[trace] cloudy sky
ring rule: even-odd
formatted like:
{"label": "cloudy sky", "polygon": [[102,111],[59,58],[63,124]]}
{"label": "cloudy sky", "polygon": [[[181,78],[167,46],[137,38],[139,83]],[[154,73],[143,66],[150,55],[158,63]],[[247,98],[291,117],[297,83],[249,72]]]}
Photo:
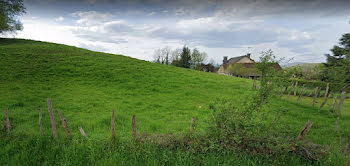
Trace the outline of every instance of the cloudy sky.
{"label": "cloudy sky", "polygon": [[59,43],[81,47],[96,51],[120,54],[146,60],[152,60],[155,49],[168,46],[173,49],[182,47],[184,45],[207,52],[209,58],[220,64],[223,56],[235,57],[251,51],[253,59],[257,59],[261,51],[272,49],[277,57],[294,58],[291,62],[324,62],[324,53],[329,53],[329,49],[337,43],[342,34],[350,32],[350,1],[344,0],[307,0],[303,1],[292,0],[286,1],[280,0],[173,0],[168,2],[160,0],[77,0],[23,0],[28,13],[20,17],[25,29],[21,32],[17,33],[16,37]]}

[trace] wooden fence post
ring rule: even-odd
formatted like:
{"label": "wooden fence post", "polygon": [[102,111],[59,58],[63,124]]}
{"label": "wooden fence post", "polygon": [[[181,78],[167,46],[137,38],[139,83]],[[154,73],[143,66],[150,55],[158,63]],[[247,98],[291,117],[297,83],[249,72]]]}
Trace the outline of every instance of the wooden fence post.
{"label": "wooden fence post", "polygon": [[67,120],[66,120],[62,111],[59,111],[59,115],[62,123],[62,125],[64,128],[65,133],[67,138],[69,139],[71,135],[70,136],[70,131],[68,125]]}
{"label": "wooden fence post", "polygon": [[305,84],[303,84],[303,86],[298,98],[297,103],[298,104],[300,102],[301,98],[302,97],[305,90]]}
{"label": "wooden fence post", "polygon": [[318,87],[316,87],[314,93],[315,93],[313,98],[313,102],[312,106],[314,107],[316,102],[317,93],[318,91]]}
{"label": "wooden fence post", "polygon": [[297,137],[297,140],[302,141],[304,140],[304,138],[309,131],[313,123],[312,121],[308,120],[308,121],[305,125],[303,129],[299,134]]}
{"label": "wooden fence post", "polygon": [[194,122],[195,120],[193,116],[191,120],[190,131],[191,136],[192,135],[194,131]]}
{"label": "wooden fence post", "polygon": [[42,112],[40,108],[38,109],[39,117],[39,125],[41,134],[44,135],[45,134],[44,130],[42,126]]}
{"label": "wooden fence post", "polygon": [[136,136],[136,118],[134,114],[132,117],[132,136],[135,140]]}
{"label": "wooden fence post", "polygon": [[327,83],[327,85],[325,93],[324,98],[328,98],[329,87],[329,83]]}
{"label": "wooden fence post", "polygon": [[329,88],[329,83],[327,83],[326,92],[325,90],[324,100],[321,105],[319,109],[320,111],[326,103],[328,99],[329,95],[328,96]]}
{"label": "wooden fence post", "polygon": [[111,121],[111,126],[112,136],[114,139],[115,135],[115,112],[116,111],[112,110]]}
{"label": "wooden fence post", "polygon": [[335,108],[337,101],[336,103],[337,97],[334,93],[334,97],[332,105],[332,110],[335,110]]}
{"label": "wooden fence post", "polygon": [[337,109],[340,111],[342,109],[344,101],[346,96],[346,92],[344,91],[342,91],[340,98],[339,104]]}
{"label": "wooden fence post", "polygon": [[5,117],[6,123],[7,131],[9,134],[12,128],[10,122],[8,113],[8,109],[6,109],[5,112]]}
{"label": "wooden fence post", "polygon": [[298,80],[295,85],[294,91],[294,95],[295,97],[297,92],[298,86]]}
{"label": "wooden fence post", "polygon": [[294,83],[292,83],[290,90],[288,92],[287,98],[289,101],[290,94],[294,85]]}
{"label": "wooden fence post", "polygon": [[82,127],[79,127],[79,130],[82,136],[85,137],[86,137],[85,131],[84,131]]}
{"label": "wooden fence post", "polygon": [[253,86],[252,90],[253,88],[254,90],[258,88],[257,87],[256,78],[254,78]]}
{"label": "wooden fence post", "polygon": [[48,107],[50,118],[51,123],[52,131],[54,138],[57,138],[58,137],[56,127],[55,118],[54,120],[54,115],[52,107],[52,103],[50,98],[47,99],[48,105]]}

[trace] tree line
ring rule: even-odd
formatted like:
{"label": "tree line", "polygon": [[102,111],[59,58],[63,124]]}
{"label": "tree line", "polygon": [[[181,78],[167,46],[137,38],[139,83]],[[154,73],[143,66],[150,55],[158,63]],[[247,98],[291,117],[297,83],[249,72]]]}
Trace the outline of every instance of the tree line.
{"label": "tree line", "polygon": [[184,45],[182,49],[178,48],[174,50],[172,50],[167,45],[167,47],[156,49],[153,56],[153,62],[166,65],[171,65],[179,67],[195,69],[196,70],[201,70],[209,72],[214,72],[215,70],[214,64],[213,60],[206,64],[204,63],[206,62],[208,57],[207,53],[196,48],[195,48],[191,51],[190,47],[185,46]]}
{"label": "tree line", "polygon": [[319,64],[314,64],[316,65],[310,64],[301,66],[297,66],[289,67],[284,70],[286,76],[292,78],[309,80],[326,82],[336,84],[340,86],[340,89],[349,89],[350,79],[350,33],[348,33],[343,35],[339,40],[339,44],[333,46],[330,50],[331,54],[325,54],[326,58],[326,62]]}

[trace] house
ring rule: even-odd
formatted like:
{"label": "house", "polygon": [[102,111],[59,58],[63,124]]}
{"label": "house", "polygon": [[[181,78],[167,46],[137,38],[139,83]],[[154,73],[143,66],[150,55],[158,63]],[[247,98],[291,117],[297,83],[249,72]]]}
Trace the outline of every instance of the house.
{"label": "house", "polygon": [[[231,75],[232,76],[248,78],[252,78],[253,79],[259,77],[259,73],[256,68],[256,64],[257,64],[250,56],[251,54],[249,53],[247,54],[242,56],[230,58],[229,60],[227,56],[224,56],[223,63],[220,67],[218,71],[219,74]],[[274,63],[276,64],[273,64],[274,69],[277,71],[282,69],[278,63]]]}

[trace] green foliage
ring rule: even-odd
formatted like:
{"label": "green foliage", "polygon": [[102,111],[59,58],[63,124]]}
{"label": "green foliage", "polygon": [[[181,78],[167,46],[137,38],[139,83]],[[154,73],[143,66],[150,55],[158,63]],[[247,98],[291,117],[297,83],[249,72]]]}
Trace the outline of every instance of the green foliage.
{"label": "green foliage", "polygon": [[236,64],[230,65],[227,70],[230,74],[234,75],[245,76],[253,76],[251,75],[255,76],[258,75],[258,72],[256,68],[255,67],[253,68],[248,68],[243,65],[245,64],[237,63]]}
{"label": "green foliage", "polygon": [[188,68],[192,67],[191,66],[191,52],[189,48],[185,46],[184,46],[182,50],[181,57],[181,67]]}
{"label": "green foliage", "polygon": [[199,52],[199,50],[195,48],[192,53],[191,56],[191,64],[192,68],[196,69],[199,66],[206,60],[207,56],[208,55],[204,52]]}
{"label": "green foliage", "polygon": [[[302,142],[298,142],[293,134],[289,129],[286,124],[281,123],[280,119],[288,113],[287,109],[283,110],[284,109],[279,110],[277,114],[270,109],[270,102],[274,95],[274,84],[278,84],[278,77],[276,76],[273,64],[277,63],[276,59],[271,50],[263,52],[260,58],[260,62],[257,68],[261,74],[260,81],[260,87],[256,95],[247,97],[241,104],[234,104],[227,100],[218,100],[209,106],[209,107],[212,112],[212,117],[209,122],[209,134],[208,138],[217,145],[219,149],[232,149],[240,151],[248,150],[252,153],[273,154],[284,154],[292,151],[294,154],[313,160],[318,160],[324,158],[328,155],[327,149],[321,146]],[[290,149],[293,145],[294,150]]]}
{"label": "green foliage", "polygon": [[302,78],[303,76],[303,72],[301,67],[299,66],[294,66],[286,68],[283,72],[284,72],[284,77],[287,78]]}
{"label": "green foliage", "polygon": [[[232,102],[225,100],[218,100],[209,107],[213,114],[209,125],[211,137],[216,138],[215,141],[223,143],[223,144],[241,148],[251,148],[250,150],[267,153],[272,153],[272,147],[274,152],[279,151],[278,148],[287,148],[285,147],[280,147],[291,141],[286,138],[282,138],[280,134],[280,130],[276,130],[275,126],[276,121],[272,118],[275,118],[270,110],[265,107],[269,102],[269,99],[274,95],[272,82],[275,78],[273,65],[275,62],[273,54],[271,50],[261,53],[260,62],[257,68],[259,73],[261,74],[260,81],[260,87],[257,93],[248,97],[247,95],[244,102],[235,106]],[[269,146],[269,144],[275,141],[279,142],[283,144],[274,144],[275,146]],[[281,141],[285,139],[285,143]]]}
{"label": "green foliage", "polygon": [[327,59],[327,63],[323,64],[326,66],[322,72],[322,76],[321,80],[329,82],[341,84],[345,88],[347,83],[350,83],[350,34],[344,34],[340,39],[340,46],[335,46],[331,49],[332,55],[328,54],[326,54]]}
{"label": "green foliage", "polygon": [[274,65],[279,62],[278,61],[274,55],[272,50],[269,50],[265,52],[262,52],[260,58],[259,56],[260,61],[256,65],[256,67],[259,73],[259,76],[260,86],[257,99],[259,100],[258,104],[263,104],[269,97],[274,95],[274,89],[280,84],[280,80],[276,73],[277,72],[274,67]]}
{"label": "green foliage", "polygon": [[16,17],[21,15],[25,13],[25,9],[23,5],[23,0],[0,0],[0,35],[1,33],[10,32],[15,32],[16,30],[20,30],[22,29],[22,25],[21,23]]}

